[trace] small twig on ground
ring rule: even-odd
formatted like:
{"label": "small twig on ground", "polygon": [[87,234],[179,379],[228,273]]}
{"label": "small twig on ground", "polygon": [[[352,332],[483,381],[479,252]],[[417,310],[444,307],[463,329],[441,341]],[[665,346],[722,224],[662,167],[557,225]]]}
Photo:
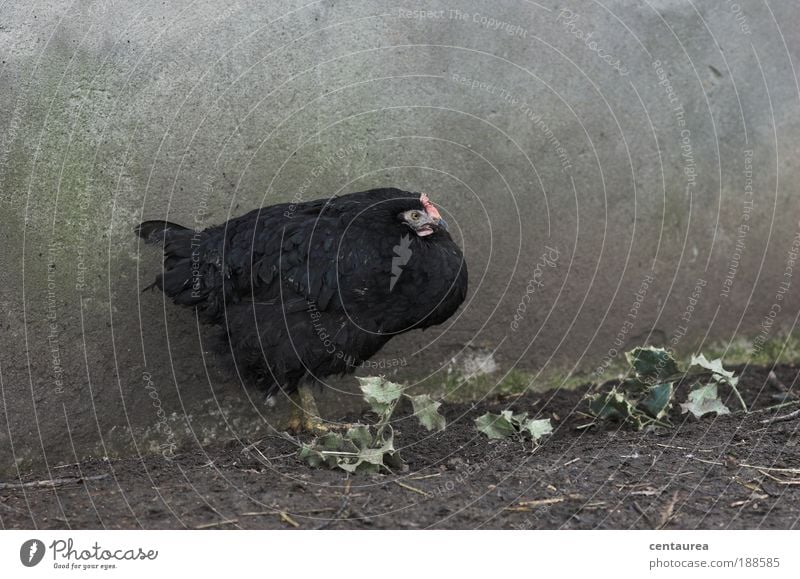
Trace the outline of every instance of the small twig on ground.
{"label": "small twig on ground", "polygon": [[594,501],[583,505],[582,510],[592,510],[596,509],[605,508],[609,504],[605,501]]}
{"label": "small twig on ground", "polygon": [[265,516],[274,515],[278,514],[278,511],[272,510],[268,511],[248,512],[241,513],[238,515],[239,517],[260,516]]}
{"label": "small twig on ground", "polygon": [[763,470],[758,470],[761,474],[769,478],[778,484],[785,485],[800,485],[800,478],[796,479],[782,479],[771,474]]}
{"label": "small twig on ground", "polygon": [[553,473],[563,468],[581,460],[580,456],[575,458],[565,463],[561,464],[559,464],[551,468],[547,469],[548,474],[549,473]]}
{"label": "small twig on ground", "polygon": [[770,467],[753,465],[742,463],[737,466],[749,468],[761,471],[780,472],[785,473],[796,474],[800,475],[800,468],[786,468]]}
{"label": "small twig on ground", "polygon": [[409,481],[410,480],[421,480],[438,477],[443,473],[439,472],[438,472],[433,474],[421,476],[414,477],[410,477]]}
{"label": "small twig on ground", "polygon": [[279,511],[279,515],[282,520],[287,523],[296,528],[300,528],[300,524],[291,517],[287,512],[283,511]]}
{"label": "small twig on ground", "polygon": [[628,495],[635,496],[657,496],[662,494],[668,487],[668,485],[664,485],[666,486],[656,488],[652,487],[640,490],[632,491]]}
{"label": "small twig on ground", "polygon": [[[300,527],[299,523],[290,516],[286,511],[275,509],[274,510],[240,513],[237,517],[269,516],[273,516],[277,515],[281,520],[296,528]],[[295,514],[319,512],[327,511],[332,509],[320,508],[322,509],[313,509],[305,511],[296,512]],[[217,526],[225,524],[238,522],[238,518],[218,523],[210,524],[210,526]],[[210,528],[205,526],[204,526],[201,528]]]}
{"label": "small twig on ground", "polygon": [[563,502],[569,498],[574,498],[571,496],[563,496],[559,497],[544,499],[538,499],[526,501],[520,501],[517,506],[525,506],[530,507],[546,505],[559,503]]}
{"label": "small twig on ground", "polygon": [[[240,517],[261,516],[279,515],[283,511],[272,510],[267,511],[247,512],[239,514]],[[336,510],[332,508],[313,508],[299,511],[293,511],[293,514],[297,515],[302,514],[312,514],[325,512],[332,511]]]}
{"label": "small twig on ground", "polygon": [[650,487],[652,483],[646,482],[642,482],[638,483],[617,483],[618,489],[619,491],[623,491],[624,489],[629,488]]}
{"label": "small twig on ground", "polygon": [[657,446],[665,448],[669,448],[683,450],[688,450],[694,452],[713,452],[713,449],[701,449],[685,447],[666,444],[660,443],[656,443],[656,447]]}
{"label": "small twig on ground", "polygon": [[[331,507],[327,507],[323,508],[316,508],[306,509],[298,511],[294,511],[294,515],[305,514],[316,514],[318,513],[334,511],[335,509]],[[352,495],[355,496],[357,495]]]}
{"label": "small twig on ground", "polygon": [[751,494],[748,498],[743,500],[734,501],[728,505],[732,508],[738,508],[746,506],[755,501],[762,500],[768,498],[768,495],[764,494],[751,493]]}
{"label": "small twig on ground", "polygon": [[85,477],[71,477],[67,478],[51,479],[21,483],[0,483],[0,490],[12,489],[35,488],[53,488],[73,484],[81,484],[86,482],[108,478],[109,474],[104,474]]}
{"label": "small twig on ground", "polygon": [[656,443],[656,446],[667,448],[682,450],[689,450],[694,451],[694,449],[687,447],[678,446],[660,443]]}
{"label": "small twig on ground", "polygon": [[397,480],[392,481],[401,487],[413,492],[420,494],[427,498],[431,498],[434,496],[427,492],[420,489],[407,484],[401,482]]}
{"label": "small twig on ground", "polygon": [[772,418],[760,421],[761,424],[770,424],[783,422],[792,420],[800,417],[800,408],[786,415],[776,416]]}
{"label": "small twig on ground", "polygon": [[527,512],[537,507],[560,503],[568,499],[574,500],[578,500],[582,499],[581,495],[568,495],[566,496],[542,499],[538,499],[518,502],[516,506],[506,507],[502,510],[521,512]]}
{"label": "small twig on ground", "polygon": [[226,519],[224,520],[218,521],[201,525],[194,527],[195,531],[196,530],[208,529],[226,525],[238,523],[238,519]]}
{"label": "small twig on ground", "polygon": [[800,404],[800,400],[791,400],[759,409],[750,411],[750,414],[754,414],[763,413],[783,408]]}
{"label": "small twig on ground", "polygon": [[[753,469],[760,471],[780,472],[800,475],[800,468],[789,468],[769,467],[742,463],[738,463],[734,466]],[[697,461],[718,466],[726,466],[724,463],[702,459],[689,455],[685,457]]]}
{"label": "small twig on ground", "polygon": [[724,463],[699,458],[691,455],[687,455],[686,458],[687,458],[707,464],[709,464],[719,466],[725,466]]}
{"label": "small twig on ground", "polygon": [[738,477],[734,477],[734,481],[751,492],[751,494],[756,493],[765,493],[764,489],[757,483],[753,482],[747,482],[742,480]]}

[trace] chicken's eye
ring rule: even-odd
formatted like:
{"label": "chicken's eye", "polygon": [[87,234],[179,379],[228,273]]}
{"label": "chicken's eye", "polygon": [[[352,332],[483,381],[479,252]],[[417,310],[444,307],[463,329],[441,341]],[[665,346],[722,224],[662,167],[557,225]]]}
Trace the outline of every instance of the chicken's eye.
{"label": "chicken's eye", "polygon": [[410,214],[410,219],[413,221],[417,221],[420,219],[421,215],[419,211],[412,211]]}

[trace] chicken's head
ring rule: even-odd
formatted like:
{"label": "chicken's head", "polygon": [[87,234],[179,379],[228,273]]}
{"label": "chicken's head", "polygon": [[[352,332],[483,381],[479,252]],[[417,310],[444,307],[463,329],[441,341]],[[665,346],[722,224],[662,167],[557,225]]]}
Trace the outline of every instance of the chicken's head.
{"label": "chicken's head", "polygon": [[437,208],[431,202],[426,194],[422,193],[419,199],[421,209],[411,209],[400,213],[399,217],[402,222],[416,233],[420,237],[424,237],[432,234],[439,230],[447,230],[447,224],[442,218]]}

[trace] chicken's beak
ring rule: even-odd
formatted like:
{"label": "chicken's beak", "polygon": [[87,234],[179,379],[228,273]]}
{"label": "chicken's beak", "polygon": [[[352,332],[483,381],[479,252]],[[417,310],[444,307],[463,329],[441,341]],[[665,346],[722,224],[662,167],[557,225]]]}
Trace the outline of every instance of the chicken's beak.
{"label": "chicken's beak", "polygon": [[441,216],[438,211],[431,211],[429,210],[425,212],[428,218],[427,224],[431,225],[434,229],[441,229],[445,231],[448,231],[448,226],[445,220]]}

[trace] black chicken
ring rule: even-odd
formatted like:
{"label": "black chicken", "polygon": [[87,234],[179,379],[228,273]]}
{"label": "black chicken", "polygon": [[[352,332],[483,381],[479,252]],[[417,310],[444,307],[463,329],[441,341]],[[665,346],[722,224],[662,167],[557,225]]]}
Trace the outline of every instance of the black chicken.
{"label": "black chicken", "polygon": [[309,385],[327,376],[352,372],[395,335],[444,323],[465,300],[468,278],[464,255],[448,233],[446,223],[426,195],[387,187],[309,202],[279,204],[259,209],[200,232],[165,221],[144,221],[135,232],[149,243],[164,243],[164,268],[150,287],[158,287],[177,304],[196,308],[204,321],[223,326],[236,364],[251,380],[265,388],[268,396],[280,390],[298,396],[302,415],[294,414],[291,427],[324,431]]}

